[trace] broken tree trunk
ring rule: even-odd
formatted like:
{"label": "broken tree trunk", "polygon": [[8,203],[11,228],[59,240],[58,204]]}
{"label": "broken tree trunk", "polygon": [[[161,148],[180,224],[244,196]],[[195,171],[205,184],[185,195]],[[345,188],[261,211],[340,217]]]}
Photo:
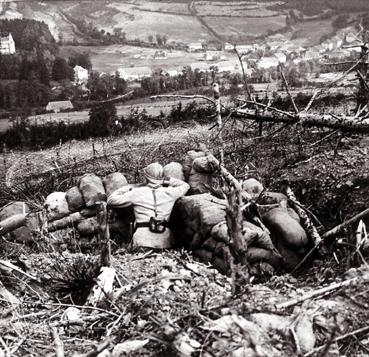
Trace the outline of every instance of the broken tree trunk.
{"label": "broken tree trunk", "polygon": [[99,226],[99,241],[101,249],[101,265],[103,266],[110,267],[111,263],[111,256],[110,235],[108,223],[108,217],[107,206],[106,202],[99,202],[97,205],[97,218]]}
{"label": "broken tree trunk", "polygon": [[[369,133],[369,119],[362,119],[352,116],[344,116],[340,117],[329,114],[322,114],[302,113],[296,114],[274,109],[259,103],[254,103],[258,106],[265,108],[265,111],[250,109],[240,109],[234,112],[233,116],[244,119],[248,119],[260,122],[272,122],[292,124],[299,123],[304,126],[308,126],[325,127],[335,129],[339,129],[346,132]],[[253,103],[252,101],[247,102]],[[241,99],[240,101],[245,101]]]}
{"label": "broken tree trunk", "polygon": [[108,219],[107,206],[106,202],[96,202],[97,210],[97,218],[99,225],[99,240],[101,248],[101,267],[99,276],[96,279],[96,283],[93,287],[87,299],[87,304],[94,306],[105,298],[107,298],[113,289],[113,285],[116,273],[115,269],[111,267],[111,257],[110,236],[109,232]]}

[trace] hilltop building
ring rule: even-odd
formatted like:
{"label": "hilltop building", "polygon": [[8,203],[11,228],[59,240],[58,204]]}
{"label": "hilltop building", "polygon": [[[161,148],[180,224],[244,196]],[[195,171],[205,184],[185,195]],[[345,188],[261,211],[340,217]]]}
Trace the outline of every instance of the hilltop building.
{"label": "hilltop building", "polygon": [[15,43],[11,34],[12,33],[7,33],[9,34],[0,34],[0,54],[3,55],[10,55],[15,53],[16,51],[15,47]]}
{"label": "hilltop building", "polygon": [[48,111],[57,113],[63,110],[75,109],[74,108],[72,103],[68,100],[66,101],[53,101],[48,103],[46,107],[47,112]]}
{"label": "hilltop building", "polygon": [[88,70],[78,65],[77,65],[73,68],[74,72],[74,81],[76,84],[80,84],[87,83],[89,77]]}

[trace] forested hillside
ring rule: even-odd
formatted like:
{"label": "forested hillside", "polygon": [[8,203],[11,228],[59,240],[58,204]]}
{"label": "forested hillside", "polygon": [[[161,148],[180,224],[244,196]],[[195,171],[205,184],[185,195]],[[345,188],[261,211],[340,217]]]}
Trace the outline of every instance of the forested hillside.
{"label": "forested hillside", "polygon": [[36,49],[46,49],[50,51],[50,53],[55,54],[57,51],[57,46],[48,26],[44,23],[30,19],[0,19],[0,33],[6,33],[10,32],[12,35],[16,44],[17,50],[33,51]]}
{"label": "forested hillside", "polygon": [[290,0],[286,3],[286,7],[295,8],[303,12],[308,15],[317,14],[322,11],[326,9],[331,9],[340,12],[368,11],[369,11],[369,1],[365,0],[353,0],[349,1],[345,0]]}

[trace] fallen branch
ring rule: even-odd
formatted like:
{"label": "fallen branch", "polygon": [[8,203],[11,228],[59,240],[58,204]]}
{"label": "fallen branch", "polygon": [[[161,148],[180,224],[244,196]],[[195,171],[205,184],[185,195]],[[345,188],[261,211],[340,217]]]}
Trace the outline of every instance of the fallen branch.
{"label": "fallen branch", "polygon": [[347,132],[365,133],[369,133],[369,119],[362,120],[353,116],[340,116],[340,117],[330,114],[314,114],[304,113],[294,114],[282,111],[272,107],[268,107],[259,103],[248,101],[249,102],[265,108],[271,111],[260,112],[252,109],[240,109],[234,112],[233,116],[240,118],[252,120],[259,122],[270,122],[294,124],[299,123],[303,126],[308,126],[325,127],[335,129],[340,129]]}
{"label": "fallen branch", "polygon": [[328,238],[333,237],[337,235],[343,231],[346,227],[358,222],[359,221],[363,218],[369,216],[369,208],[368,208],[355,216],[339,225],[328,231],[322,235],[322,239],[324,240]]}
{"label": "fallen branch", "polygon": [[150,98],[151,100],[160,99],[183,99],[203,99],[215,105],[215,101],[208,97],[200,95],[171,95],[167,94],[169,95],[159,95],[151,96]]}
{"label": "fallen branch", "polygon": [[313,291],[302,296],[303,297],[293,299],[289,301],[277,304],[276,307],[277,310],[285,309],[296,305],[307,300],[308,300],[321,296],[325,295],[334,291],[341,288],[346,287],[358,280],[358,277],[354,277],[356,278],[349,279],[339,283],[334,283],[326,287],[316,290]]}
{"label": "fallen branch", "polygon": [[[295,121],[296,121],[300,120],[293,114],[274,107],[269,106],[262,103],[259,103],[254,100],[246,100],[239,98],[237,98],[237,101],[239,101],[250,104],[254,104],[255,105],[263,108],[267,110],[273,111],[277,113],[285,115],[289,117]],[[240,110],[234,112],[237,114],[238,113],[242,113],[245,111],[251,110],[249,109],[238,109]]]}

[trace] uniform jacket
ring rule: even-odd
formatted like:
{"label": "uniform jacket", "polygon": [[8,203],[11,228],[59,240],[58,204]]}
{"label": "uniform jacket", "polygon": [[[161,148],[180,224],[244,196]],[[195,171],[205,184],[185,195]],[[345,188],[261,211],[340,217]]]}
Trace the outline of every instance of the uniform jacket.
{"label": "uniform jacket", "polygon": [[[171,178],[169,181],[169,186],[165,187],[161,185],[148,184],[147,186],[141,187],[128,188],[125,186],[113,192],[109,197],[107,203],[112,207],[126,207],[132,205],[137,223],[149,222],[150,218],[155,216],[155,207],[153,194],[152,190],[155,190],[156,201],[157,219],[168,221],[176,200],[186,194],[189,189],[189,185],[185,182],[177,179]],[[146,227],[141,227],[136,230],[133,237],[133,245],[148,246],[154,248],[169,248],[171,244],[171,233],[170,229],[166,229],[164,233],[153,233]],[[155,247],[156,243],[160,246]],[[162,246],[164,243],[165,247]]]}

